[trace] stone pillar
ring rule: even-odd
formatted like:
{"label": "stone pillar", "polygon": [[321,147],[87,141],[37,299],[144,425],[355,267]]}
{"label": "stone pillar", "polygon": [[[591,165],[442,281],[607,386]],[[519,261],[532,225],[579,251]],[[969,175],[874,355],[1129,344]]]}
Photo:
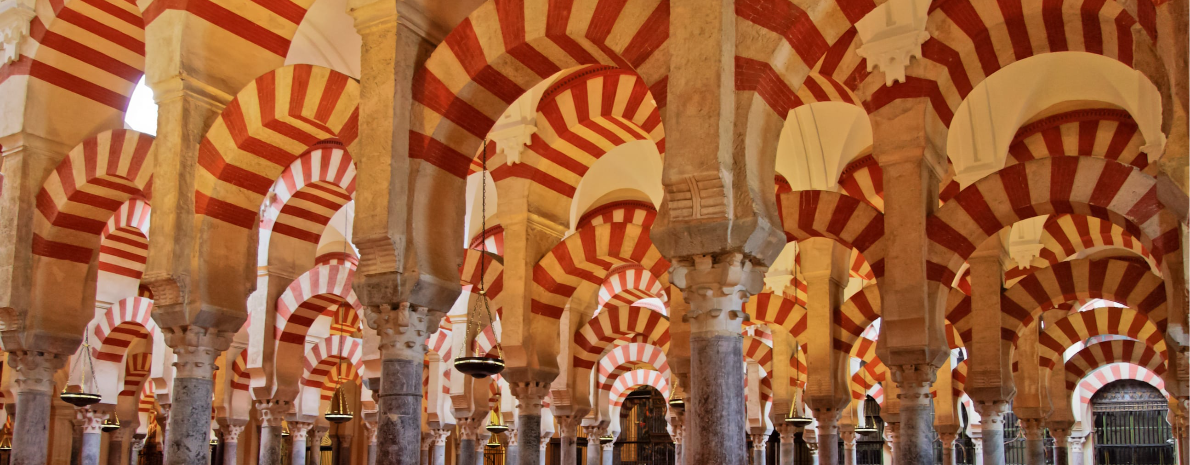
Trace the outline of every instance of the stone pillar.
{"label": "stone pillar", "polygon": [[[683,451],[683,440],[685,433],[684,429],[685,419],[685,414],[684,409],[671,407],[669,416],[667,414],[668,430],[675,447],[675,465],[685,465]],[[546,465],[543,461],[542,465]]]}
{"label": "stone pillar", "polygon": [[[377,422],[371,421],[363,421],[368,440],[368,450],[367,465],[375,465],[378,453],[377,436],[377,432],[378,426]],[[444,459],[441,461],[432,462],[436,464],[440,463],[445,465]],[[444,448],[443,451],[438,455],[444,455]]]}
{"label": "stone pillar", "polygon": [[730,253],[717,256],[701,255],[675,260],[674,281],[683,292],[683,296],[690,307],[683,320],[690,322],[690,389],[687,399],[690,427],[686,461],[695,464],[741,465],[747,463],[743,433],[745,429],[744,392],[742,376],[742,322],[749,317],[742,310],[743,303],[749,296],[763,289],[762,268],[740,254]]}
{"label": "stone pillar", "polygon": [[819,446],[819,442],[806,442],[810,453],[812,465],[820,465]]}
{"label": "stone pillar", "polygon": [[141,434],[135,434],[130,444],[130,451],[128,465],[138,465],[141,452],[143,448],[145,439],[145,435]]}
{"label": "stone pillar", "polygon": [[982,437],[976,437],[972,437],[973,448],[972,452],[974,465],[984,465],[983,442]]}
{"label": "stone pillar", "polygon": [[449,429],[435,429],[430,431],[433,438],[432,442],[431,465],[446,465],[445,456],[445,446],[451,430]]}
{"label": "stone pillar", "polygon": [[601,462],[602,454],[600,447],[600,438],[606,431],[606,427],[594,426],[583,426],[587,439],[586,459],[585,464],[597,464]]}
{"label": "stone pillar", "polygon": [[423,432],[421,436],[420,451],[420,465],[429,465],[430,454],[429,452],[432,440],[432,435],[428,432]]}
{"label": "stone pillar", "polygon": [[[321,465],[322,461],[321,446],[322,442],[328,431],[329,427],[315,424],[307,435],[307,444],[310,449],[310,456],[309,463],[313,465]],[[367,422],[364,422],[365,428],[367,428]]]}
{"label": "stone pillar", "polygon": [[754,465],[765,465],[766,461],[766,450],[768,434],[761,433],[757,434],[749,434],[752,444],[751,453],[752,451],[752,459],[751,463]]}
{"label": "stone pillar", "polygon": [[109,416],[109,412],[101,412],[88,408],[77,409],[77,418],[82,422],[82,436],[80,458],[80,465],[98,465],[101,452],[102,424]]}
{"label": "stone pillar", "polygon": [[1071,436],[1068,441],[1071,460],[1070,461],[1070,465],[1084,465],[1084,454],[1083,447],[1086,439],[1085,436]]}
{"label": "stone pillar", "polygon": [[899,438],[899,432],[900,422],[886,422],[885,424],[884,433],[885,445],[889,450],[890,455],[893,457],[892,464],[902,463],[896,459],[896,454]]}
{"label": "stone pillar", "polygon": [[487,443],[491,436],[486,430],[481,430],[476,438],[475,457],[475,465],[483,465],[485,462],[485,452]]}
{"label": "stone pillar", "polygon": [[578,465],[577,452],[577,438],[581,416],[565,416],[560,415],[555,416],[560,432],[560,461],[561,465]]}
{"label": "stone pillar", "polygon": [[[842,430],[840,433],[840,437],[843,442],[843,465],[856,465],[856,456],[857,434],[854,430]],[[954,465],[953,463],[949,463],[944,461],[943,465]]]}
{"label": "stone pillar", "polygon": [[[423,360],[426,350],[425,339],[437,329],[443,313],[437,310],[413,306],[406,302],[393,307],[389,305],[367,306],[367,325],[379,333],[382,364],[380,389],[378,395],[378,421],[377,436],[378,450],[377,465],[414,465],[420,462],[419,454],[422,392],[421,377]],[[340,445],[349,451],[350,445]]]}
{"label": "stone pillar", "polygon": [[256,402],[256,407],[259,413],[260,430],[258,464],[277,464],[281,463],[282,433],[284,416],[289,412],[292,403],[285,401],[264,400]]}
{"label": "stone pillar", "polygon": [[[159,408],[155,416],[162,438],[162,444],[168,443],[169,434],[168,426],[170,413],[172,404],[168,402],[164,403],[158,403]],[[163,462],[166,451],[163,446],[161,451],[163,455]]]}
{"label": "stone pillar", "polygon": [[1054,465],[1069,465],[1069,431],[1065,430],[1050,428],[1051,435],[1054,439],[1053,453],[1054,461]]}
{"label": "stone pillar", "polygon": [[820,450],[818,455],[820,463],[827,465],[838,465],[839,461],[837,444],[839,439],[839,431],[838,422],[841,411],[837,410],[829,410],[825,409],[821,410],[816,409],[814,413],[816,417],[817,425],[817,433],[818,443],[826,445]]}
{"label": "stone pillar", "polygon": [[[168,429],[169,433],[165,447],[167,465],[193,465],[209,463],[210,447],[211,416],[214,388],[215,359],[230,346],[230,339],[227,334],[197,326],[189,326],[184,329],[176,327],[170,328],[162,327],[166,344],[174,350],[176,371],[170,398],[172,404]],[[178,415],[173,415],[173,409],[177,410]]]}
{"label": "stone pillar", "polygon": [[17,374],[14,380],[16,387],[16,411],[13,428],[13,448],[10,454],[10,465],[45,465],[48,453],[48,429],[50,418],[50,406],[55,387],[53,377],[54,373],[64,366],[67,357],[43,352],[15,351],[8,354],[8,362]]}
{"label": "stone pillar", "polygon": [[547,433],[543,432],[541,435],[541,440],[539,448],[539,463],[542,465],[547,465],[548,461],[547,455],[549,442],[552,438],[552,433]]}
{"label": "stone pillar", "polygon": [[796,439],[797,429],[792,425],[782,421],[776,428],[779,434],[780,447],[777,461],[779,465],[794,465],[794,461],[796,456]]}
{"label": "stone pillar", "polygon": [[932,398],[930,392],[938,367],[931,365],[910,365],[912,366],[889,367],[898,385],[899,413],[899,428],[896,433],[898,442],[894,455],[896,463],[903,464],[931,463],[933,459],[933,446],[936,435],[933,428],[934,416]]}
{"label": "stone pillar", "polygon": [[109,441],[107,465],[123,465],[129,462],[125,457],[126,450],[129,450],[128,440],[138,425],[128,421],[121,421],[121,428],[109,433]]}
{"label": "stone pillar", "polygon": [[313,426],[312,422],[294,420],[288,422],[290,432],[291,448],[291,456],[290,465],[305,465],[307,453],[307,440],[309,431]]}
{"label": "stone pillar", "polygon": [[[341,431],[337,436],[339,447],[338,454],[336,458],[336,465],[351,465],[352,461],[352,456],[353,436],[349,434],[343,434]],[[418,457],[414,457],[415,463],[420,460]],[[414,448],[414,450],[418,450],[418,448]],[[343,427],[339,430],[342,431]]]}
{"label": "stone pillar", "polygon": [[[505,456],[504,461],[505,465],[515,465],[521,462],[520,455],[519,434],[518,432],[519,428],[511,428],[504,434]],[[534,456],[528,462],[535,465],[537,462]],[[535,435],[540,441],[540,434]]]}
{"label": "stone pillar", "polygon": [[[79,465],[79,460],[81,453],[83,429],[83,421],[76,418],[71,421],[72,429],[71,452],[70,465]],[[75,413],[77,416],[77,411]]]}
{"label": "stone pillar", "polygon": [[228,420],[228,422],[219,426],[223,431],[222,448],[223,446],[223,465],[236,465],[238,452],[238,440],[246,425],[246,420]]}
{"label": "stone pillar", "polygon": [[1009,407],[1008,402],[990,401],[992,402],[975,401],[974,408],[981,417],[981,423],[982,455],[984,464],[993,465],[1005,463],[1004,436],[1004,416]]}
{"label": "stone pillar", "polygon": [[482,427],[482,415],[477,414],[478,418],[458,418],[459,441],[458,448],[458,459],[456,464],[461,465],[473,464],[476,463],[476,445],[479,435],[479,431]]}
{"label": "stone pillar", "polygon": [[521,455],[518,451],[522,448],[530,451],[538,449],[541,438],[541,415],[543,400],[549,393],[549,383],[537,381],[528,381],[524,382],[510,382],[510,390],[517,402],[517,414],[516,429],[509,432],[509,447],[517,447],[517,454],[516,461],[512,461],[512,451],[506,458],[506,465],[539,465],[537,457],[530,453]]}
{"label": "stone pillar", "polygon": [[615,441],[608,441],[601,444],[602,454],[602,465],[613,465],[614,457],[614,451]]}
{"label": "stone pillar", "polygon": [[954,449],[955,441],[958,436],[956,433],[951,433],[947,432],[943,433],[939,432],[939,438],[942,448],[942,465],[957,465],[955,460]]}

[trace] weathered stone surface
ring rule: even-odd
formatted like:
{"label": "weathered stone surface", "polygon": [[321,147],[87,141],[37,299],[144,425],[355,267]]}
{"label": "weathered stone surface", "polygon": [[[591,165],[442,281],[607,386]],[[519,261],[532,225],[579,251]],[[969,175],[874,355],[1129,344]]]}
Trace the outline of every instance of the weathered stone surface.
{"label": "weathered stone surface", "polygon": [[422,391],[421,378],[422,364],[420,360],[415,361],[399,358],[390,358],[382,361],[381,384],[378,406],[379,411],[377,433],[378,454],[377,465],[417,465],[420,461],[420,426]]}
{"label": "weathered stone surface", "polygon": [[[516,448],[516,461],[512,461],[513,453],[509,452],[505,462],[511,464],[530,465],[545,465],[539,463],[537,454],[531,452],[539,450],[542,439],[541,434],[541,418],[540,414],[535,415],[525,414],[519,414],[517,420],[517,427],[515,431],[517,445],[509,448],[510,449]],[[520,453],[520,450],[529,451],[523,454]]]}
{"label": "weathered stone surface", "polygon": [[744,399],[742,379],[725,374],[740,373],[743,358],[741,336],[700,336],[691,334],[691,381],[690,396],[687,400],[687,419],[690,423],[687,432],[689,436],[688,463],[695,465],[711,464],[740,465],[747,463],[745,448],[743,403],[725,399]]}
{"label": "weathered stone surface", "polygon": [[167,465],[204,465],[209,463],[209,453],[210,421],[213,390],[212,381],[207,378],[175,378],[171,395],[172,407],[169,423],[169,435],[167,445],[169,452],[166,462]]}
{"label": "weathered stone surface", "polygon": [[80,463],[83,465],[98,465],[100,459],[102,434],[98,432],[88,433],[84,432],[82,442]]}
{"label": "weathered stone surface", "polygon": [[278,426],[262,425],[260,433],[259,458],[258,463],[265,464],[280,463],[281,459],[281,435],[282,427]]}

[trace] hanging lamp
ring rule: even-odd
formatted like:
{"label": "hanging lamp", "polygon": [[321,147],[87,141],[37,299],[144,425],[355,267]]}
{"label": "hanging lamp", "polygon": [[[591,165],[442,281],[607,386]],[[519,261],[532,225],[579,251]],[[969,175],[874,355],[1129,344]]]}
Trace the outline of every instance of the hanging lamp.
{"label": "hanging lamp", "polygon": [[854,432],[861,434],[866,433],[874,433],[878,431],[874,426],[874,424],[867,415],[859,416],[857,412],[858,406],[857,404],[857,409],[852,410],[853,415],[857,417],[857,425]]}
{"label": "hanging lamp", "polygon": [[12,448],[12,440],[10,435],[5,435],[0,441],[0,451],[10,451]]}
{"label": "hanging lamp", "polygon": [[[462,373],[477,378],[485,378],[502,372],[505,367],[501,348],[497,342],[496,347],[497,357],[477,356],[455,358],[454,364],[455,369]],[[479,334],[479,321],[481,311],[486,314],[487,320],[489,325],[494,323],[484,280],[486,276],[486,257],[481,257],[479,261],[480,270],[478,283],[479,295],[467,316],[467,335],[472,347],[476,346],[475,341]],[[486,181],[489,172],[487,166],[487,148],[488,142],[485,138],[482,149],[482,171],[483,175],[480,180],[481,186],[481,234],[487,234],[486,221]]]}
{"label": "hanging lamp", "polygon": [[[72,374],[77,371],[80,376],[80,382],[77,386],[69,384],[60,394],[60,399],[76,407],[81,408],[96,404],[101,400],[101,396],[98,392],[94,371],[88,331],[85,335],[80,356],[76,357],[71,370]],[[90,376],[90,386],[88,386],[88,372]]]}
{"label": "hanging lamp", "polygon": [[499,448],[501,445],[497,440],[495,435],[492,435],[486,445],[487,448],[496,449],[494,448]]}
{"label": "hanging lamp", "polygon": [[675,397],[669,400],[668,405],[675,408],[684,408],[685,406],[684,399],[680,397]]}
{"label": "hanging lamp", "polygon": [[[492,410],[490,417],[490,421],[485,429],[494,435],[506,432],[510,429],[508,426],[503,423],[501,416],[498,410]],[[499,405],[499,401],[497,400],[496,404]]]}
{"label": "hanging lamp", "polygon": [[2,430],[0,430],[0,435],[3,439],[0,439],[0,451],[8,451],[12,449],[12,418],[10,415],[6,421]]}
{"label": "hanging lamp", "polygon": [[101,432],[112,432],[118,430],[121,426],[121,424],[117,414],[114,411],[108,418],[103,421],[101,425]]}
{"label": "hanging lamp", "polygon": [[282,421],[282,428],[281,435],[282,437],[286,437],[290,436],[290,432],[287,421]]}
{"label": "hanging lamp", "polygon": [[[346,402],[345,396],[343,390],[343,383],[339,384],[331,398],[329,408],[323,417],[331,423],[340,424],[351,420],[355,417]],[[338,373],[340,367],[338,364],[334,372]]]}
{"label": "hanging lamp", "polygon": [[[797,408],[798,404],[796,395],[792,403],[789,411],[784,421],[788,424],[798,427],[804,428],[813,423],[812,419],[804,416]],[[795,380],[794,384],[795,388],[801,385],[800,374],[800,370],[795,368]],[[795,272],[794,278],[796,281],[796,270]],[[796,269],[796,261],[795,263],[795,271]]]}

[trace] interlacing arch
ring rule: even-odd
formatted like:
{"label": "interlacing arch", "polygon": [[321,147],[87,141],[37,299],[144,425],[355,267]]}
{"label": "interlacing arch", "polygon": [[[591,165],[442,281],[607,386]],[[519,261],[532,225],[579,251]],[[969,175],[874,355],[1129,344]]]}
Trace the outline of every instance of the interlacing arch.
{"label": "interlacing arch", "polygon": [[468,248],[492,253],[498,256],[503,256],[504,240],[504,230],[502,225],[498,225],[491,226],[477,234],[471,240]]}
{"label": "interlacing arch", "polygon": [[801,337],[808,325],[806,307],[797,304],[790,296],[769,291],[765,291],[750,298],[744,305],[743,309],[750,317],[750,321],[757,323],[765,323],[775,325],[783,328],[795,338]]}
{"label": "interlacing arch", "polygon": [[577,222],[574,229],[576,230],[591,226],[597,226],[602,224],[621,223],[637,224],[647,228],[651,227],[655,220],[657,213],[655,207],[651,204],[644,202],[632,200],[625,200],[607,203],[591,209],[583,214]]}
{"label": "interlacing arch", "polygon": [[838,182],[841,191],[866,203],[882,213],[884,212],[884,203],[883,196],[884,190],[882,169],[871,154],[867,154],[854,159],[843,169]]}
{"label": "interlacing arch", "polygon": [[469,289],[471,293],[479,295],[481,281],[485,294],[494,308],[494,314],[498,319],[502,314],[502,308],[500,296],[503,288],[503,258],[496,254],[474,249],[466,249],[463,255],[464,261],[460,269],[461,284]]}
{"label": "interlacing arch", "polygon": [[833,336],[832,345],[836,351],[850,352],[852,347],[863,332],[867,328],[881,315],[881,303],[879,289],[876,284],[872,283],[863,287],[857,292],[847,299],[836,313],[836,321],[832,328]]}
{"label": "interlacing arch", "polygon": [[327,374],[320,393],[320,401],[325,402],[332,400],[334,392],[342,385],[347,382],[358,382],[362,379],[362,375],[359,369],[356,369],[354,365],[344,363],[344,364],[335,365]]}
{"label": "interlacing arch", "polygon": [[139,297],[130,297],[114,303],[100,318],[96,318],[93,331],[95,342],[93,346],[93,355],[96,359],[119,363],[123,360],[129,346],[138,339],[150,338],[159,331],[156,323],[151,317],[151,312],[153,308],[153,300]]}
{"label": "interlacing arch", "polygon": [[99,264],[99,271],[139,280],[143,273],[147,262],[149,221],[151,210],[150,204],[140,198],[133,198],[121,205],[108,221],[101,233]]}
{"label": "interlacing arch", "polygon": [[1098,298],[1116,302],[1136,310],[1155,325],[1159,333],[1164,334],[1167,317],[1166,292],[1163,280],[1149,271],[1147,266],[1120,260],[1084,260],[1066,261],[1034,272],[1003,292],[1001,298],[1001,334],[1003,339],[1015,343],[1021,331],[1044,311],[1072,300]]}
{"label": "interlacing arch", "polygon": [[609,271],[618,265],[631,263],[639,265],[659,279],[667,279],[667,272],[670,264],[653,245],[649,237],[648,228],[637,224],[625,223],[606,223],[583,227],[557,245],[538,262],[534,269],[534,285],[532,291],[532,312],[555,320],[560,318],[567,303],[578,288],[586,284],[600,287]]}
{"label": "interlacing arch", "polygon": [[1018,129],[1009,146],[1005,166],[1045,157],[1086,156],[1110,159],[1132,166],[1143,171],[1151,165],[1148,155],[1140,150],[1145,141],[1134,119],[1126,110],[1111,108],[1091,108],[1068,111],[1045,117],[1025,125]]}
{"label": "interlacing arch", "polygon": [[[618,267],[611,272],[600,287],[598,298],[598,307],[631,305],[646,298],[657,298],[663,301],[667,299],[662,283],[651,273],[638,265],[633,264]],[[664,313],[664,309],[658,309]]]}
{"label": "interlacing arch", "polygon": [[744,336],[742,341],[743,347],[743,357],[744,361],[755,361],[764,372],[764,377],[768,377],[773,371],[773,350],[771,340],[767,342],[759,337],[749,336]]}
{"label": "interlacing arch", "polygon": [[124,375],[123,388],[119,393],[119,397],[130,396],[135,396],[141,392],[144,385],[149,376],[152,362],[152,354],[148,352],[128,355],[124,370]]}
{"label": "interlacing arch", "polygon": [[[1046,218],[1041,239],[1044,248],[1039,252],[1039,257],[1051,265],[1073,257],[1085,250],[1098,247],[1113,247],[1129,251],[1135,254],[1137,259],[1146,262],[1156,273],[1161,274],[1156,260],[1137,238],[1123,228],[1107,220],[1082,215],[1062,214]],[[1006,275],[1006,279],[1018,278],[1011,269]]]}
{"label": "interlacing arch", "polygon": [[356,170],[351,156],[342,148],[341,143],[333,141],[322,141],[288,166],[272,186],[261,217],[261,233],[270,231],[310,243],[317,244],[333,215],[354,197]]}
{"label": "interlacing arch", "polygon": [[1074,390],[1077,384],[1089,374],[1101,367],[1116,363],[1127,363],[1141,367],[1159,376],[1163,377],[1166,372],[1166,360],[1163,356],[1143,342],[1130,340],[1112,340],[1090,344],[1078,351],[1065,362],[1065,383],[1068,394]]}
{"label": "interlacing arch", "polygon": [[660,373],[668,380],[670,371],[665,351],[654,345],[646,343],[629,343],[613,347],[599,362],[597,385],[600,391],[609,392],[618,378],[630,369],[644,365]]}
{"label": "interlacing arch", "polygon": [[244,391],[248,391],[251,386],[252,377],[247,368],[247,350],[241,350],[239,354],[234,359],[231,365],[231,371],[230,386],[235,390]]}
{"label": "interlacing arch", "polygon": [[965,359],[958,363],[952,370],[952,385],[953,393],[955,398],[961,398],[965,391],[969,367],[968,359]]}
{"label": "interlacing arch", "polygon": [[1133,309],[1114,307],[1100,307],[1092,310],[1072,313],[1048,326],[1039,336],[1039,364],[1045,368],[1053,367],[1055,363],[1061,363],[1063,354],[1069,347],[1095,336],[1110,334],[1124,336],[1135,339],[1160,354],[1162,360],[1168,359],[1164,333],[1145,315]]}
{"label": "interlacing arch", "polygon": [[351,287],[355,271],[353,267],[340,265],[328,265],[313,268],[294,280],[277,300],[276,311],[275,336],[280,345],[279,352],[287,343],[291,348],[302,349],[309,329],[320,316],[333,314],[340,304],[345,303],[358,312],[362,312],[362,306]]}
{"label": "interlacing arch", "polygon": [[574,335],[574,342],[577,348],[573,360],[574,367],[581,372],[576,379],[588,379],[584,373],[593,369],[606,349],[619,338],[631,334],[638,334],[646,336],[649,343],[660,348],[664,351],[668,351],[670,342],[669,320],[659,312],[646,307],[628,306],[607,308],[582,326]]}
{"label": "interlacing arch", "polygon": [[952,282],[965,261],[984,240],[1018,221],[1041,215],[1070,213],[1107,219],[1139,238],[1160,265],[1163,256],[1179,252],[1178,220],[1175,215],[1164,208],[1158,199],[1155,179],[1129,166],[1110,160],[1087,157],[1058,157],[1034,160],[1009,166],[980,180],[966,188],[927,219],[927,233],[930,239],[927,261],[929,279],[943,283]]}
{"label": "interlacing arch", "polygon": [[1100,367],[1087,375],[1079,383],[1075,394],[1082,408],[1076,407],[1075,411],[1085,408],[1090,402],[1096,392],[1105,385],[1114,381],[1124,379],[1131,379],[1145,382],[1157,389],[1168,398],[1169,394],[1165,389],[1165,383],[1162,377],[1143,367],[1130,363],[1115,363]]}
{"label": "interlacing arch", "polygon": [[331,335],[351,336],[354,334],[362,332],[363,328],[359,310],[344,301],[334,311],[329,333]]}
{"label": "interlacing arch", "polygon": [[623,402],[629,393],[635,388],[639,386],[649,386],[658,390],[667,401],[670,397],[670,387],[666,376],[655,370],[639,369],[627,372],[620,376],[615,382],[609,393],[610,405],[616,412],[622,406]]}
{"label": "interlacing arch", "polygon": [[326,337],[307,350],[304,359],[303,373],[301,379],[301,385],[320,388],[327,382],[327,377],[337,365],[344,364],[358,370],[364,349],[361,339],[345,336],[336,336]]}
{"label": "interlacing arch", "polygon": [[883,277],[884,270],[884,215],[868,204],[848,195],[829,191],[797,191],[781,193],[778,197],[782,224],[787,235],[794,240],[801,240],[813,237],[826,237],[859,251],[868,262],[875,278]]}

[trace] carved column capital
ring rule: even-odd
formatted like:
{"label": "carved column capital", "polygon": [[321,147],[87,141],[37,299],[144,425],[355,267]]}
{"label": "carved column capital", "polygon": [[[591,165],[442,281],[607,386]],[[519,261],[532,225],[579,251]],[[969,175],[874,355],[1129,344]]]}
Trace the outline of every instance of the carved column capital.
{"label": "carved column capital", "polygon": [[897,384],[898,389],[897,398],[901,403],[902,408],[907,405],[929,405],[932,401],[931,388],[936,379],[937,372],[939,367],[928,364],[902,365],[888,367],[893,379]]}
{"label": "carved column capital", "polygon": [[981,417],[981,425],[983,429],[996,430],[1003,430],[1004,426],[1004,415],[1010,410],[1010,405],[1007,401],[993,400],[988,401],[982,400],[975,400],[973,407]]}
{"label": "carved column capital", "polygon": [[221,353],[229,348],[232,336],[230,333],[191,325],[184,327],[177,327],[161,328],[167,346],[173,348],[176,358],[173,364],[176,369],[175,378],[189,378],[213,380],[216,368],[215,361]]}
{"label": "carved column capital", "polygon": [[428,431],[421,434],[420,449],[423,455],[429,450],[433,442],[433,436],[431,432]]}
{"label": "carved column capital", "polygon": [[763,433],[756,433],[752,434],[748,434],[752,443],[752,450],[762,451],[766,450],[767,446],[767,440],[770,435]]}
{"label": "carved column capital", "polygon": [[256,407],[259,413],[262,426],[277,427],[281,427],[285,416],[292,408],[291,402],[280,400],[264,400],[256,402]]}
{"label": "carved column capital", "polygon": [[506,441],[505,446],[518,446],[519,444],[518,432],[516,428],[509,428],[505,434]]}
{"label": "carved column capital", "polygon": [[9,353],[8,360],[9,365],[17,372],[14,382],[17,386],[17,392],[36,392],[53,394],[55,389],[53,375],[65,365],[67,358],[66,356],[45,352],[31,351],[14,351]]}
{"label": "carved column capital", "polygon": [[540,415],[543,407],[543,401],[550,393],[549,384],[535,381],[529,382],[520,382],[510,383],[509,387],[512,394],[517,401],[517,406],[520,415]]}
{"label": "carved column capital", "polygon": [[597,443],[600,441],[600,438],[607,434],[608,429],[607,426],[595,425],[583,426],[582,428],[586,436],[589,443],[593,441]]}
{"label": "carved column capital", "polygon": [[685,420],[684,413],[677,413],[666,416],[668,424],[667,429],[675,445],[679,445],[683,443]]}
{"label": "carved column capital", "polygon": [[458,418],[457,422],[460,440],[478,440],[481,433],[484,419],[484,415],[477,415],[476,417],[468,418]]}
{"label": "carved column capital", "polygon": [[673,283],[683,290],[683,298],[691,307],[682,320],[690,323],[692,331],[698,333],[718,333],[738,335],[743,322],[750,318],[741,308],[750,296],[761,291],[764,286],[763,275],[767,267],[755,264],[751,259],[739,253],[728,253],[719,255],[698,255],[675,260],[671,273]]}
{"label": "carved column capital", "polygon": [[938,436],[944,449],[953,449],[955,441],[958,437],[957,433],[938,433]]}
{"label": "carved column capital", "polygon": [[1054,439],[1054,447],[1065,448],[1069,446],[1069,429],[1049,427],[1050,434]]}
{"label": "carved column capital", "polygon": [[1068,442],[1071,453],[1082,453],[1084,444],[1086,439],[1086,436],[1070,436]]}
{"label": "carved column capital", "polygon": [[222,441],[226,444],[233,444],[238,443],[238,440],[246,425],[244,424],[240,424],[228,423],[230,424],[220,425],[220,428],[223,432]]}
{"label": "carved column capital", "polygon": [[849,450],[854,450],[857,444],[858,434],[853,430],[841,430],[839,433],[840,439],[843,441],[844,449]]}
{"label": "carved column capital", "polygon": [[109,416],[109,412],[101,412],[88,408],[81,408],[76,410],[76,419],[80,422],[84,434],[102,434],[102,424]]}
{"label": "carved column capital", "polygon": [[310,430],[313,426],[313,422],[297,421],[289,421],[288,424],[292,441],[306,441]]}
{"label": "carved column capital", "polygon": [[541,439],[540,446],[540,451],[544,451],[547,450],[550,441],[553,437],[553,432],[546,432],[542,431],[540,438]]}
{"label": "carved column capital", "polygon": [[[369,445],[372,445],[377,443],[378,422],[372,421],[363,422]],[[434,431],[441,431],[439,430],[431,430]]]}
{"label": "carved column capital", "polygon": [[400,359],[422,361],[428,348],[425,344],[426,338],[437,330],[444,312],[412,305],[407,302],[402,302],[395,307],[388,305],[370,306],[366,307],[367,326],[377,331],[381,339],[380,346],[381,355],[383,360]]}
{"label": "carved column capital", "polygon": [[614,439],[613,441],[609,441],[603,442],[600,445],[603,451],[610,451],[614,450],[615,443]]}
{"label": "carved column capital", "polygon": [[578,435],[578,429],[582,420],[582,416],[576,415],[559,415],[555,417],[559,428],[559,435],[564,438],[576,438]]}

